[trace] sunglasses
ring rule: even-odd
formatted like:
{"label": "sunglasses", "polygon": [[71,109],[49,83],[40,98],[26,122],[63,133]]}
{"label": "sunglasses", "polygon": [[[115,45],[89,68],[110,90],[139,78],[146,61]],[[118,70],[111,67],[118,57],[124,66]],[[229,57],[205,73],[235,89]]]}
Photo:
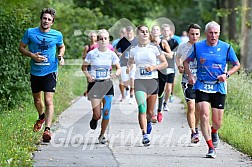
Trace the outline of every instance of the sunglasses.
{"label": "sunglasses", "polygon": [[109,38],[106,37],[102,37],[104,38],[100,38],[98,39],[102,41],[103,40],[107,40]]}

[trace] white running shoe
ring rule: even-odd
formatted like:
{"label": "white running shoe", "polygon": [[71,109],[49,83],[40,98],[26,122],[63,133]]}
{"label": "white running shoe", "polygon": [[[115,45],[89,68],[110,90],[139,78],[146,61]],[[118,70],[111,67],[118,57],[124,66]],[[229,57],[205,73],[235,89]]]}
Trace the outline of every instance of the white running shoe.
{"label": "white running shoe", "polygon": [[106,137],[105,139],[104,135],[103,135],[98,138],[99,142],[99,144],[106,144],[107,142]]}
{"label": "white running shoe", "polygon": [[168,109],[167,104],[165,106],[163,103],[163,111],[169,111],[169,107]]}
{"label": "white running shoe", "polygon": [[133,98],[129,98],[128,103],[130,104],[134,104],[134,102]]}
{"label": "white running shoe", "polygon": [[130,97],[130,91],[128,90],[126,90],[125,95],[126,99],[129,99]]}

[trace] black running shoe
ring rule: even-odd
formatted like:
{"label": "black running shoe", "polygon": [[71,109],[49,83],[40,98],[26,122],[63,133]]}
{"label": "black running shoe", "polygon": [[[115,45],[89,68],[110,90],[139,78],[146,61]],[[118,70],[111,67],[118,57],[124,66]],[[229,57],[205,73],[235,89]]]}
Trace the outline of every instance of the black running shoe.
{"label": "black running shoe", "polygon": [[94,130],[96,129],[97,125],[97,123],[98,121],[92,118],[90,122],[90,128]]}

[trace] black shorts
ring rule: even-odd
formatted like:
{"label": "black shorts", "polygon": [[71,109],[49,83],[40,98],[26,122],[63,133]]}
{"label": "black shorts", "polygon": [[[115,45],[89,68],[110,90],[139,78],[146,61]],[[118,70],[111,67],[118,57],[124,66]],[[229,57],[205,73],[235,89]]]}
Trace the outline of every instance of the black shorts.
{"label": "black shorts", "polygon": [[158,77],[159,87],[158,96],[161,97],[164,91],[165,85],[168,77],[169,76],[162,73],[163,72],[158,71]]}
{"label": "black shorts", "polygon": [[158,79],[135,79],[134,83],[135,91],[135,92],[138,91],[142,91],[146,93],[148,95],[153,95],[158,93]]}
{"label": "black shorts", "polygon": [[225,99],[226,95],[224,94],[218,93],[220,92],[214,93],[206,93],[199,90],[194,91],[196,92],[196,103],[202,102],[205,101],[210,103],[212,108],[223,109],[224,109],[225,101]]}
{"label": "black shorts", "polygon": [[37,76],[31,75],[30,77],[32,93],[37,93],[41,91],[46,92],[55,92],[56,88],[57,77],[57,73],[53,72],[53,73],[48,74],[44,76]]}
{"label": "black shorts", "polygon": [[167,75],[167,81],[165,82],[169,83],[173,83],[175,78],[175,73],[171,73]]}
{"label": "black shorts", "polygon": [[197,99],[196,98],[195,89],[194,91],[193,86],[193,85],[183,82],[181,83],[185,99],[187,102],[191,100]]}
{"label": "black shorts", "polygon": [[89,82],[88,85],[88,100],[93,99],[101,99],[106,95],[114,95],[114,93],[113,82],[110,80],[102,80],[98,82]]}

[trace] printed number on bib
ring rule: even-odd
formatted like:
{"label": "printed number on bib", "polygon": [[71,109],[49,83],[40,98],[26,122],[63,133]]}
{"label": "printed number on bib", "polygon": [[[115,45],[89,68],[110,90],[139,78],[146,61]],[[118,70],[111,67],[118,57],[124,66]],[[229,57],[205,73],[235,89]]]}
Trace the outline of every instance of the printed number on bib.
{"label": "printed number on bib", "polygon": [[107,78],[108,74],[108,70],[106,69],[97,69],[96,72],[96,79],[102,79]]}
{"label": "printed number on bib", "polygon": [[125,58],[128,59],[129,59],[129,51],[126,51],[125,54]]}
{"label": "printed number on bib", "polygon": [[197,69],[190,69],[191,73],[195,76],[196,76]]}
{"label": "printed number on bib", "polygon": [[214,84],[204,84],[204,89],[206,90],[210,90],[208,91],[214,90]]}
{"label": "printed number on bib", "polygon": [[143,66],[141,69],[140,67],[140,76],[147,76],[152,75],[152,71],[149,72],[147,71],[146,70]]}

